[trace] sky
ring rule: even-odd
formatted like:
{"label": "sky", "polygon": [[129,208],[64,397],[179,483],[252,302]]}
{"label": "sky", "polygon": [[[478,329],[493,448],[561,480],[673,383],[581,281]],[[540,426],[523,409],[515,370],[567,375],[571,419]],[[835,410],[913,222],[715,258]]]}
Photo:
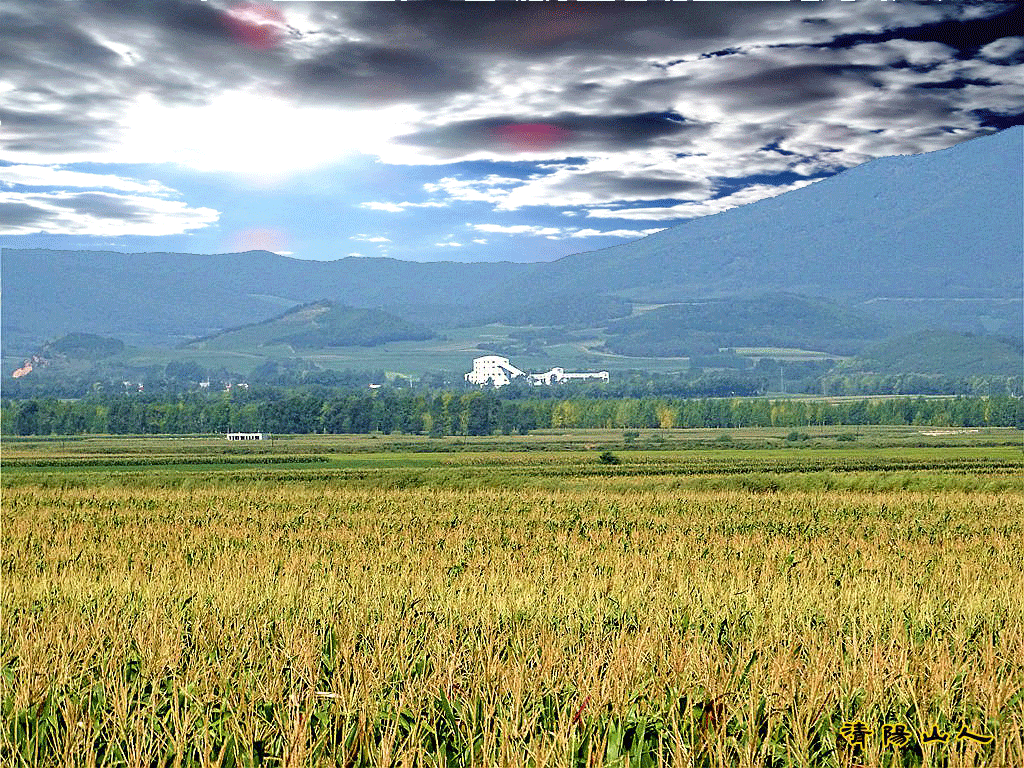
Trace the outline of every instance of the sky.
{"label": "sky", "polygon": [[6,247],[137,252],[222,253],[263,249],[302,259],[382,257],[422,261],[540,261],[616,245],[709,214],[792,190],[878,157],[937,150],[1024,122],[1024,15],[1017,2],[911,2],[907,0],[784,0],[773,2],[232,2],[223,0],[0,0],[0,244]]}

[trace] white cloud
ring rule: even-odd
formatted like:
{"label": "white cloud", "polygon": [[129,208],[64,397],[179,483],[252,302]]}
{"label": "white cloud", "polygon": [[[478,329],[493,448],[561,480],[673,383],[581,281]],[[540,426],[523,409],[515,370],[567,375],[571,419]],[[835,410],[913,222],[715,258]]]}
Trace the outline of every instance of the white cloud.
{"label": "white cloud", "polygon": [[58,166],[24,165],[0,166],[0,184],[8,186],[101,188],[155,195],[177,195],[175,191],[156,181],[150,180],[145,182],[109,174],[100,174],[67,170]]}
{"label": "white cloud", "polygon": [[364,254],[357,252],[351,252],[347,254],[350,257],[364,257]]}
{"label": "white cloud", "polygon": [[[675,150],[635,150],[603,155],[569,165],[550,165],[524,179],[490,176],[480,179],[445,178],[426,187],[432,192],[446,194],[451,200],[490,203],[496,210],[510,211],[532,206],[582,206],[605,205],[627,200],[700,199],[713,195],[714,187],[708,176],[707,164],[717,162],[705,154],[680,157]],[[787,163],[778,156],[760,161],[759,172],[777,172],[786,169]],[[737,159],[722,148],[721,153],[725,166],[721,175],[730,175]],[[578,215],[575,211],[562,211],[569,218]]]}
{"label": "white cloud", "polygon": [[660,231],[660,229],[637,230],[623,229],[604,231],[593,229],[546,227],[526,225],[468,224],[469,228],[492,233],[525,236],[540,236],[553,240],[560,240],[568,238],[612,237],[636,239]]}
{"label": "white cloud", "polygon": [[429,201],[421,203],[406,202],[398,203],[388,202],[364,202],[359,204],[359,206],[367,209],[387,212],[398,213],[410,208],[447,207],[448,203],[440,201]]}
{"label": "white cloud", "polygon": [[593,229],[583,229],[573,232],[568,237],[575,238],[602,237],[612,237],[638,239],[662,231],[662,228],[654,228],[656,229],[636,230],[620,229],[608,231],[601,231]]}
{"label": "white cloud", "polygon": [[1005,37],[988,44],[980,49],[979,55],[990,60],[1000,60],[1007,59],[1023,49],[1024,49],[1024,37]]}
{"label": "white cloud", "polygon": [[472,240],[473,244],[474,243],[485,245],[488,243],[487,239],[481,238],[477,238]]}
{"label": "white cloud", "polygon": [[350,240],[374,243],[388,243],[392,242],[389,238],[381,236],[373,236],[366,234],[359,234],[350,236]]}
{"label": "white cloud", "polygon": [[112,236],[139,235],[155,236],[180,234],[209,226],[219,219],[219,212],[209,208],[191,208],[184,202],[103,192],[24,193],[0,192],[0,228],[0,234],[13,235],[42,233],[56,234]]}
{"label": "white cloud", "polygon": [[361,207],[374,210],[397,213],[397,212],[401,212],[405,209],[403,205],[389,202],[364,202],[359,204]]}
{"label": "white cloud", "polygon": [[437,182],[424,184],[423,188],[430,193],[443,194],[454,200],[466,202],[483,202],[495,204],[499,203],[507,194],[503,187],[515,186],[523,183],[521,179],[503,177],[493,174],[483,178],[465,180],[453,177],[444,177]]}
{"label": "white cloud", "polygon": [[441,242],[435,243],[435,246],[442,247],[462,247],[462,243],[451,241],[447,241],[445,242]]}
{"label": "white cloud", "polygon": [[554,235],[559,235],[563,232],[560,228],[535,226],[531,225],[510,225],[488,224],[469,224],[468,226],[477,231],[496,234],[525,235],[535,236]]}

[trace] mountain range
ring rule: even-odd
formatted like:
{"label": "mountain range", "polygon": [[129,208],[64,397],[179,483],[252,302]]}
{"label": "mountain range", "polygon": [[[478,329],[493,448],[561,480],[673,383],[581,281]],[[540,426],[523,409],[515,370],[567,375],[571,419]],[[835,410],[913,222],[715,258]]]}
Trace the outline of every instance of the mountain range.
{"label": "mountain range", "polygon": [[[69,333],[101,334],[139,347],[196,350],[195,340],[275,318],[287,325],[287,312],[315,302],[333,330],[316,332],[316,324],[291,329],[301,348],[346,346],[346,336],[334,334],[359,309],[381,313],[362,316],[362,339],[378,347],[380,367],[389,367],[389,342],[459,337],[469,351],[482,349],[510,326],[566,334],[582,343],[581,352],[613,356],[679,357],[716,347],[757,346],[810,348],[840,355],[903,334],[928,330],[1021,337],[1024,226],[1024,127],[1015,127],[934,153],[879,159],[779,196],[671,227],[637,241],[544,263],[451,263],[350,257],[327,262],[298,260],[263,251],[211,255],[2,249],[4,356],[11,359],[34,353],[42,344]],[[232,343],[205,341],[205,345],[240,351],[247,342],[236,332]],[[376,323],[393,335],[369,332]],[[336,307],[347,308],[344,322]]]}

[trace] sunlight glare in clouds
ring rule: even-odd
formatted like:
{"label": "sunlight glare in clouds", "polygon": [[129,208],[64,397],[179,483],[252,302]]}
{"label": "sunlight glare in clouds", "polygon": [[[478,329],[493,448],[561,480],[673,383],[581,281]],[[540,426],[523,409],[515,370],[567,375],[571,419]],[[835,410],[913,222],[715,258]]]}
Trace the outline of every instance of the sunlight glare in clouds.
{"label": "sunlight glare in clouds", "polygon": [[345,110],[297,105],[272,93],[235,91],[223,94],[210,104],[193,106],[167,106],[146,95],[139,99],[127,117],[126,137],[122,150],[125,157],[149,157],[161,152],[163,162],[175,162],[202,171],[240,173],[252,186],[269,187],[285,181],[293,172],[319,167],[343,160],[354,153],[370,151],[372,147],[404,128],[397,128],[391,109]]}

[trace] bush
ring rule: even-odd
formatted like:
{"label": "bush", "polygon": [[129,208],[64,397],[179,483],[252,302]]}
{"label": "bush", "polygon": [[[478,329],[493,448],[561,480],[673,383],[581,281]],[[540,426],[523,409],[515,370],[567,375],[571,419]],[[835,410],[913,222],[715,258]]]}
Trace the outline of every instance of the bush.
{"label": "bush", "polygon": [[606,450],[600,454],[598,458],[601,463],[608,465],[616,465],[621,463],[621,459],[610,451]]}

